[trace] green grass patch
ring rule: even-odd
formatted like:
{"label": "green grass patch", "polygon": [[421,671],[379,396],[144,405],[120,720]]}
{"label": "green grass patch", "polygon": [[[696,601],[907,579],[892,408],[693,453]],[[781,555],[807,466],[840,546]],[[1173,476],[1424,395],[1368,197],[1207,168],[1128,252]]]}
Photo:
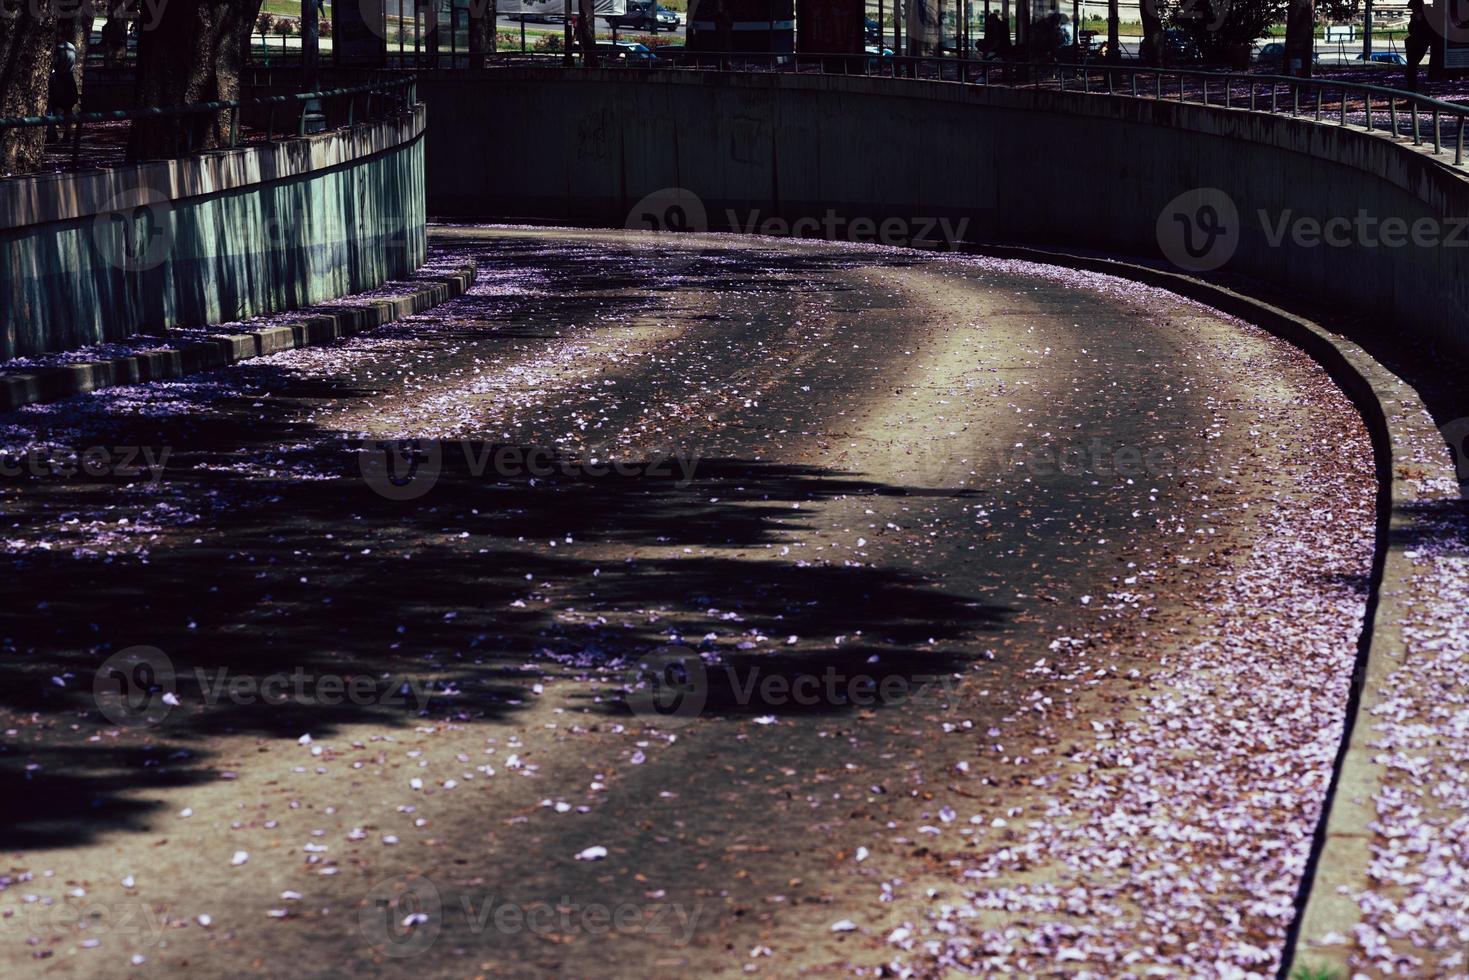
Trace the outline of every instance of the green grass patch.
{"label": "green grass patch", "polygon": [[1337,980],[1339,975],[1336,968],[1328,966],[1310,966],[1302,965],[1296,967],[1290,975],[1290,980]]}

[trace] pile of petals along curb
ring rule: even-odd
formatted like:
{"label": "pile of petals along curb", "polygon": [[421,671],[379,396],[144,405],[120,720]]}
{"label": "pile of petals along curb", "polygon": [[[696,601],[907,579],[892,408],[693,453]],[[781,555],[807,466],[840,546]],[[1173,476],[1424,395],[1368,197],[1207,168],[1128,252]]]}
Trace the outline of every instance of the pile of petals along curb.
{"label": "pile of petals along curb", "polygon": [[[1369,715],[1372,761],[1386,768],[1375,801],[1371,863],[1367,870],[1370,889],[1355,896],[1363,915],[1350,936],[1327,937],[1353,944],[1352,967],[1379,975],[1469,976],[1469,764],[1469,554],[1469,521],[1451,473],[1442,472],[1443,445],[1419,446],[1406,473],[1440,473],[1439,477],[1408,478],[1415,500],[1411,539],[1402,554],[1410,566],[1408,592],[1415,600],[1401,631],[1405,654],[1388,676]],[[1430,419],[1421,430],[1428,439],[1438,437]]]}
{"label": "pile of petals along curb", "polygon": [[[1340,737],[1366,599],[1350,580],[1370,566],[1374,541],[1376,480],[1366,430],[1348,399],[1303,352],[1286,353],[1317,370],[1315,406],[1286,441],[1313,446],[1330,430],[1338,452],[1314,458],[1308,472],[1296,477],[1310,492],[1274,495],[1270,510],[1252,516],[1254,542],[1242,567],[1223,571],[1191,602],[1218,615],[1199,642],[1159,662],[1129,712],[1096,730],[1094,747],[1057,763],[1085,767],[1084,774],[1042,775],[1048,806],[1009,840],[957,859],[962,894],[942,897],[887,937],[897,956],[887,965],[898,977],[932,971],[1053,973],[1100,962],[1128,971],[1164,970],[1185,975],[1268,975],[1277,971]],[[1099,666],[1107,641],[1086,636],[1068,638],[1076,678]],[[1257,438],[1278,444],[1286,434],[1263,424]],[[1024,868],[1047,868],[1049,881],[1027,882]]]}
{"label": "pile of petals along curb", "polygon": [[364,303],[338,305],[317,313],[295,314],[293,321],[237,333],[216,334],[198,339],[150,344],[147,349],[106,359],[70,361],[19,373],[0,375],[0,412],[112,386],[172,379],[285,350],[330,343],[426,310],[466,292],[474,281],[476,269],[472,264],[406,294],[375,299]]}

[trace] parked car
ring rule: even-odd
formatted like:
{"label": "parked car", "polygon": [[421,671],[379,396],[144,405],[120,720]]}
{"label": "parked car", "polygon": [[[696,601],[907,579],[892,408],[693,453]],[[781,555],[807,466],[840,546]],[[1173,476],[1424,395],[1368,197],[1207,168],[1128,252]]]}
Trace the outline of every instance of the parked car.
{"label": "parked car", "polygon": [[599,57],[607,62],[627,64],[642,67],[652,66],[657,60],[651,49],[639,42],[598,42],[595,47]]}
{"label": "parked car", "polygon": [[612,15],[605,18],[609,26],[621,30],[638,30],[656,34],[659,30],[671,31],[676,30],[679,21],[676,13],[658,5],[655,0],[629,0],[626,6],[626,12],[620,15]]}
{"label": "parked car", "polygon": [[[1370,57],[1365,59],[1373,63],[1402,66],[1407,64],[1405,57],[1401,54],[1396,52],[1373,52]],[[1364,56],[1359,54],[1356,59],[1358,61],[1364,61]]]}
{"label": "parked car", "polygon": [[[1278,71],[1283,68],[1285,51],[1285,45],[1281,42],[1269,42],[1261,47],[1256,57],[1257,62],[1263,66],[1269,66]],[[1313,64],[1320,64],[1320,53],[1313,50]]]}

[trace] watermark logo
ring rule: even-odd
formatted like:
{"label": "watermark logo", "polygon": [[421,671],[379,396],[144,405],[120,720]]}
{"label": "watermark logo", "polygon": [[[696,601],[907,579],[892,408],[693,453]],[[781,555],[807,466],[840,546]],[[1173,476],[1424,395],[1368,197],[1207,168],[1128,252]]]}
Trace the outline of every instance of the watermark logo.
{"label": "watermark logo", "polygon": [[[741,211],[732,208],[723,210],[720,227],[739,234],[786,238],[802,238],[930,249],[954,249],[965,240],[970,218],[926,215],[846,215],[829,208],[822,214],[792,218],[768,214],[757,208]],[[709,231],[709,216],[701,197],[685,188],[669,187],[645,196],[630,211],[624,223],[625,229],[643,236],[660,236]],[[674,259],[675,264],[691,262],[696,254],[690,250],[686,259]]]}
{"label": "watermark logo", "polygon": [[[331,707],[346,704],[362,707],[390,707],[422,712],[435,694],[431,680],[406,674],[388,675],[317,673],[298,666],[294,670],[259,674],[233,673],[227,666],[211,670],[196,666],[187,676],[201,704]],[[179,675],[171,659],[157,647],[135,645],[108,657],[93,676],[93,699],[100,712],[113,723],[127,728],[161,724],[173,708],[180,706]],[[446,686],[444,694],[456,693],[452,685]]]}
{"label": "watermark logo", "polygon": [[624,223],[626,230],[658,234],[675,234],[708,231],[707,213],[702,199],[692,191],[679,187],[667,187],[655,191],[645,196],[630,209]]}
{"label": "watermark logo", "polygon": [[438,887],[428,878],[416,875],[404,875],[380,881],[365,896],[358,913],[358,929],[370,947],[382,955],[391,958],[404,958],[419,955],[433,946],[442,930],[443,920],[443,903]]}
{"label": "watermark logo", "polygon": [[[1074,430],[1027,434],[1018,441],[998,440],[958,456],[946,453],[912,453],[898,477],[908,486],[957,494],[972,492],[977,482],[998,477],[1017,478],[1038,483],[1107,480],[1133,481],[1167,479],[1190,471],[1218,452],[1206,438],[1169,440],[1159,435],[1155,440],[1135,441],[1110,434],[1090,436]],[[1139,350],[1132,355],[1137,365],[1152,364],[1155,354]]]}
{"label": "watermark logo", "polygon": [[656,275],[661,280],[683,271],[697,260],[701,253],[698,248],[678,247],[677,236],[693,233],[703,233],[709,230],[707,211],[701,198],[692,191],[678,187],[665,187],[646,195],[629,210],[624,222],[628,238],[637,240],[641,244],[651,240],[656,246],[674,246],[659,253]]}
{"label": "watermark logo", "polygon": [[[71,934],[82,940],[102,940],[108,937],[116,937],[130,946],[159,947],[170,930],[170,907],[137,898],[108,899],[74,893],[65,900],[53,902],[22,900],[6,907],[0,918],[0,935],[9,940],[45,935]],[[13,883],[10,876],[0,876],[0,887]],[[135,887],[129,875],[121,881],[124,888]]]}
{"label": "watermark logo", "polygon": [[93,20],[99,24],[108,19],[136,22],[140,31],[149,31],[157,27],[170,0],[0,0],[0,21],[17,19],[25,12],[35,21],[48,18]]}
{"label": "watermark logo", "polygon": [[299,666],[290,672],[278,671],[263,675],[232,673],[227,666],[211,671],[201,667],[192,671],[193,682],[206,706],[227,702],[236,705],[263,704],[273,706],[289,704],[310,707],[332,707],[340,705],[398,707],[424,710],[434,693],[427,679],[405,674],[388,675],[381,681],[368,674],[313,673]]}
{"label": "watermark logo", "polygon": [[1006,471],[1012,471],[1033,478],[1087,478],[1096,477],[1126,479],[1166,478],[1183,473],[1206,448],[1204,444],[1188,447],[1161,444],[1141,445],[1118,443],[1098,437],[1086,440],[1070,435],[1056,440],[1044,438],[1014,445],[1000,454],[1000,465]]}
{"label": "watermark logo", "polygon": [[165,261],[174,244],[173,209],[171,202],[160,192],[150,187],[139,186],[124,190],[110,198],[93,220],[93,242],[99,254],[106,263],[125,272],[141,272],[156,268]]}
{"label": "watermark logo", "polygon": [[411,440],[366,442],[358,456],[362,476],[372,490],[388,500],[409,501],[423,497],[440,481],[449,462],[458,467],[462,456],[463,473],[472,479],[549,479],[555,477],[570,479],[640,478],[669,481],[674,488],[684,490],[694,482],[701,459],[698,454],[659,452],[639,460],[615,459],[597,449],[575,457],[546,447],[489,444],[473,440],[438,441]]}
{"label": "watermark logo", "polygon": [[35,478],[143,478],[155,486],[160,482],[172,452],[171,447],[125,446],[91,446],[80,449],[54,446],[33,446],[20,453],[0,452],[0,478],[30,477]]}
{"label": "watermark logo", "polygon": [[1335,215],[1322,218],[1298,214],[1288,208],[1274,215],[1261,208],[1257,214],[1264,240],[1270,248],[1280,248],[1288,242],[1294,247],[1306,249],[1319,247],[1342,248],[1393,249],[1411,247],[1427,249],[1469,247],[1469,217],[1438,217],[1424,216],[1410,220],[1400,216],[1380,217],[1360,208],[1352,215]]}
{"label": "watermark logo", "polygon": [[93,676],[93,699],[102,715],[117,726],[138,727],[160,724],[177,703],[176,679],[172,661],[159,648],[139,645],[127,648],[108,657]]}
{"label": "watermark logo", "polygon": [[358,458],[361,475],[372,490],[380,496],[393,501],[411,501],[424,496],[435,486],[442,472],[443,460],[442,442],[434,440],[391,440],[370,442],[363,446]]}
{"label": "watermark logo", "polygon": [[755,662],[708,665],[697,652],[681,645],[662,646],[638,659],[623,680],[623,701],[632,715],[654,728],[665,729],[687,726],[712,707],[765,716],[773,712],[868,708],[935,699],[953,704],[954,687],[963,679],[957,674],[907,675],[903,673],[852,671],[833,664],[797,664],[789,662]]}
{"label": "watermark logo", "polygon": [[1464,0],[1439,0],[1426,6],[1425,12],[1428,25],[1434,33],[1455,44],[1469,44],[1469,3]]}
{"label": "watermark logo", "polygon": [[1176,266],[1191,271],[1207,271],[1221,267],[1233,257],[1246,224],[1255,233],[1252,240],[1270,249],[1403,249],[1452,249],[1469,247],[1469,216],[1407,216],[1374,214],[1364,207],[1349,213],[1320,215],[1302,214],[1289,207],[1275,211],[1258,207],[1247,220],[1241,217],[1231,197],[1215,188],[1198,188],[1174,198],[1159,215],[1156,230],[1161,251]]}
{"label": "watermark logo", "polygon": [[629,670],[624,682],[625,703],[633,715],[660,728],[680,727],[694,721],[706,707],[709,691],[709,679],[706,666],[697,652],[685,646],[669,645],[657,648],[639,659]]}
{"label": "watermark logo", "polygon": [[357,911],[359,932],[370,947],[384,957],[399,959],[425,954],[437,942],[448,921],[456,932],[476,936],[490,932],[505,936],[533,936],[563,941],[570,936],[641,935],[655,938],[669,946],[680,948],[689,945],[703,913],[703,906],[657,901],[616,903],[584,902],[564,893],[549,900],[517,900],[494,894],[460,893],[447,902],[433,881],[421,875],[400,875],[377,883],[365,896]]}
{"label": "watermark logo", "polygon": [[920,215],[902,216],[897,215],[848,217],[828,208],[821,217],[810,216],[788,219],[778,216],[766,216],[756,208],[742,215],[732,209],[726,209],[725,219],[730,228],[744,234],[757,234],[774,237],[805,238],[928,249],[951,250],[964,241],[970,218]]}
{"label": "watermark logo", "polygon": [[1240,219],[1234,200],[1225,192],[1216,188],[1195,188],[1175,197],[1161,210],[1156,223],[1156,237],[1163,255],[1176,267],[1193,272],[1205,272],[1220,268],[1232,258],[1240,240]]}

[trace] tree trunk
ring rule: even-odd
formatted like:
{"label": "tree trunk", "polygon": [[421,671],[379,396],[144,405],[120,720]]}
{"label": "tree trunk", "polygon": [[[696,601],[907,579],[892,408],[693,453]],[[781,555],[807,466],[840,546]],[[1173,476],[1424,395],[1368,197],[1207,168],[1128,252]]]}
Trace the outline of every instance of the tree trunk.
{"label": "tree trunk", "polygon": [[107,5],[108,16],[102,30],[102,40],[104,63],[107,67],[121,67],[126,60],[127,40],[128,32],[131,21],[125,16],[126,10],[125,0],[109,0]]}
{"label": "tree trunk", "polygon": [[[0,117],[44,115],[47,108],[50,70],[57,33],[57,24],[53,6],[44,4],[21,4],[12,16],[0,17]],[[0,174],[31,172],[40,167],[44,153],[45,127],[30,127],[0,130]]]}
{"label": "tree trunk", "polygon": [[1107,60],[1113,62],[1120,61],[1121,56],[1119,32],[1119,0],[1108,0],[1107,39],[1108,54]]}
{"label": "tree trunk", "polygon": [[595,45],[595,0],[578,0],[577,35],[578,43],[582,50],[582,63],[584,67],[596,67],[599,61]]}
{"label": "tree trunk", "polygon": [[79,99],[76,111],[82,111],[80,99],[84,96],[85,65],[94,21],[93,8],[90,3],[82,3],[78,8],[77,16],[60,21],[58,29],[58,37],[63,40],[70,40],[75,46],[77,59],[74,74]]}
{"label": "tree trunk", "polygon": [[423,11],[424,23],[422,28],[425,33],[425,43],[424,47],[428,65],[434,68],[440,67],[439,59],[440,45],[439,23],[440,7],[440,0],[422,0],[419,7]]}
{"label": "tree trunk", "polygon": [[497,4],[492,0],[470,0],[468,38],[470,66],[474,68],[486,67],[487,55],[495,53],[497,45]]}
{"label": "tree trunk", "polygon": [[1164,42],[1163,25],[1158,6],[1158,0],[1142,0],[1139,7],[1143,35],[1140,51],[1140,59],[1144,64],[1159,66],[1164,63]]}
{"label": "tree trunk", "polygon": [[937,54],[941,42],[938,0],[908,0],[908,55],[913,56],[923,56]]}
{"label": "tree trunk", "polygon": [[1314,10],[1312,0],[1290,0],[1287,18],[1287,29],[1284,56],[1284,66],[1287,74],[1309,77],[1313,74],[1314,36]]}
{"label": "tree trunk", "polygon": [[[201,0],[195,4],[169,3],[153,29],[141,32],[138,41],[138,62],[135,104],[140,107],[162,108],[204,101],[238,99],[240,92],[240,71],[245,60],[249,37],[262,0]],[[227,143],[230,113],[223,111],[216,114],[134,120],[130,131],[129,156],[136,159],[177,157]]]}

